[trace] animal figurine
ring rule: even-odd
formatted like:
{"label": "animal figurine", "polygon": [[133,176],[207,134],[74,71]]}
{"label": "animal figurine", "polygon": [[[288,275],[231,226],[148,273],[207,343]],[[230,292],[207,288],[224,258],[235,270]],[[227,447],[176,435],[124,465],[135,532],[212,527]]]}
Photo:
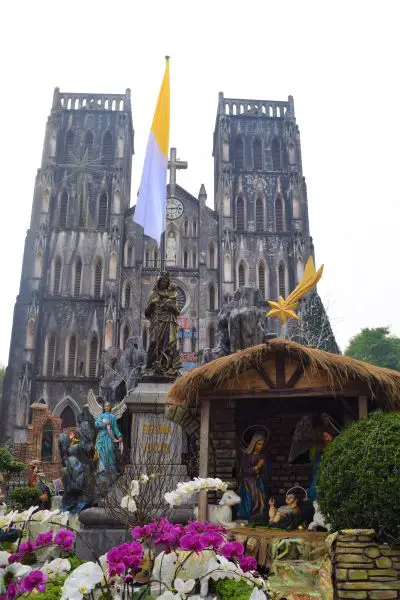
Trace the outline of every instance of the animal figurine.
{"label": "animal figurine", "polygon": [[[228,528],[233,528],[236,524],[232,519],[232,507],[239,504],[241,502],[241,498],[233,490],[227,490],[223,495],[217,506],[215,505],[208,504],[207,511],[207,521],[218,524]],[[198,519],[198,506],[194,510],[195,518]]]}
{"label": "animal figurine", "polygon": [[325,521],[324,517],[320,511],[319,506],[317,501],[313,501],[313,506],[315,510],[313,518],[313,520],[309,525],[308,529],[312,531],[316,531],[322,528],[329,531],[330,529],[330,525],[325,523]]}
{"label": "animal figurine", "polygon": [[172,590],[174,578],[178,578],[184,581],[191,579],[200,579],[200,597],[205,598],[208,594],[209,580],[213,571],[219,570],[220,565],[217,561],[213,550],[205,550],[198,554],[192,551],[176,550],[169,553],[161,552],[154,561],[153,574],[152,578],[154,582],[151,590],[153,595],[161,594],[165,589]]}

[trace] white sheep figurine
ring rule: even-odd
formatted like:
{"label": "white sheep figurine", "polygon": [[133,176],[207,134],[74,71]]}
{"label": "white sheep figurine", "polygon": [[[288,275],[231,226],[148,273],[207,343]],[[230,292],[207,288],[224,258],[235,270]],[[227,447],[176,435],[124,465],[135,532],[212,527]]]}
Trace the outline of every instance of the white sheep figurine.
{"label": "white sheep figurine", "polygon": [[[223,495],[221,499],[217,505],[208,504],[207,509],[207,520],[210,522],[215,523],[227,528],[232,528],[237,524],[232,519],[232,507],[240,503],[242,499],[233,491],[228,489]],[[198,506],[194,509],[194,513],[196,520],[198,517]]]}
{"label": "white sheep figurine", "polygon": [[201,588],[200,591],[200,597],[206,597],[208,594],[209,580],[214,571],[220,570],[220,564],[216,559],[214,551],[210,550],[205,550],[198,554],[192,551],[176,550],[169,553],[162,552],[158,554],[154,562],[153,575],[152,594],[157,595],[173,587],[173,582],[175,578],[179,578],[185,581],[192,579],[199,579]]}

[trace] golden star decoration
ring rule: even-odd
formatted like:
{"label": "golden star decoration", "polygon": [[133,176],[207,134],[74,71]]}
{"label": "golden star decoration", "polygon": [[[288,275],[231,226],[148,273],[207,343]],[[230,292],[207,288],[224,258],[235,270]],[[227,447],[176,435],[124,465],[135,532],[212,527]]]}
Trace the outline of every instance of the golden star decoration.
{"label": "golden star decoration", "polygon": [[287,304],[286,300],[280,296],[277,301],[268,301],[268,303],[271,308],[269,312],[267,313],[267,317],[277,317],[283,326],[289,318],[298,320],[298,317],[294,311],[297,308],[298,304],[297,302],[291,304]]}

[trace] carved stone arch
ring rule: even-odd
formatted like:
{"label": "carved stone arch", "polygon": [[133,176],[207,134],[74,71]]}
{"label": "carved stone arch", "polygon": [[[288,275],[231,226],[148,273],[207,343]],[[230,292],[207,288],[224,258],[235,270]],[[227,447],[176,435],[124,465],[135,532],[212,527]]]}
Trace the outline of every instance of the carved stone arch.
{"label": "carved stone arch", "polygon": [[242,287],[248,285],[249,275],[249,269],[247,261],[243,259],[241,259],[238,264],[237,269],[237,288]]}
{"label": "carved stone arch", "polygon": [[253,137],[251,146],[252,148],[252,154],[253,168],[256,170],[263,170],[263,143],[261,135],[257,134]]}
{"label": "carved stone arch", "polygon": [[127,267],[133,267],[135,263],[135,248],[133,239],[127,239],[125,243],[124,250],[124,265]]}
{"label": "carved stone arch", "polygon": [[288,268],[285,260],[282,257],[278,262],[276,275],[277,277],[277,284],[278,296],[286,297],[289,292],[289,277]]}
{"label": "carved stone arch", "polygon": [[70,395],[66,395],[63,399],[58,402],[53,410],[53,415],[59,417],[60,417],[64,409],[68,406],[72,409],[76,417],[80,414],[81,410],[79,405]]}
{"label": "carved stone arch", "polygon": [[132,337],[132,328],[131,323],[127,320],[125,320],[122,324],[120,330],[120,348],[122,352],[125,349],[126,343],[129,338]]}
{"label": "carved stone arch", "polygon": [[208,286],[208,291],[207,306],[208,310],[213,311],[218,309],[218,286],[216,281],[211,281]]}
{"label": "carved stone arch", "polygon": [[218,260],[217,247],[215,240],[211,240],[208,245],[207,252],[207,256],[208,268],[211,269],[216,269],[218,264]]}
{"label": "carved stone arch", "polygon": [[257,281],[257,288],[261,291],[263,299],[267,299],[269,295],[269,277],[268,266],[264,258],[260,258],[257,265],[256,275]]}

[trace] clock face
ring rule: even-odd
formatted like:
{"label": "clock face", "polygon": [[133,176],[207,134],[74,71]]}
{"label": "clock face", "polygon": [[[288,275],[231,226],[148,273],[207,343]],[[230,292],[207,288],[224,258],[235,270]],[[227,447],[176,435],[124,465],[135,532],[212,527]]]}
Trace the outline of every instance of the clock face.
{"label": "clock face", "polygon": [[170,220],[174,220],[182,216],[184,210],[181,201],[175,198],[169,198],[167,202],[167,210],[166,208],[167,218]]}

